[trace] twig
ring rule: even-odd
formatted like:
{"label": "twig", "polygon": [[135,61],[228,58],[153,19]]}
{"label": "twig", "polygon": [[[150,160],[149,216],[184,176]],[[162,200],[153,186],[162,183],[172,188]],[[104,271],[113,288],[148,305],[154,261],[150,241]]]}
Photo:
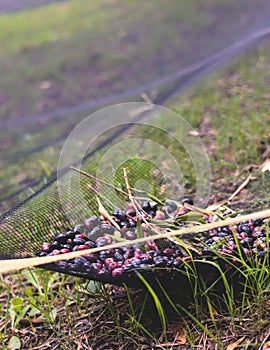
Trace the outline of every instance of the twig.
{"label": "twig", "polygon": [[132,194],[131,189],[129,182],[127,173],[126,168],[123,168],[124,177],[129,198],[135,210],[138,217],[142,217],[141,218],[146,225],[151,229],[158,234],[159,232],[156,228],[155,226],[150,223],[141,215],[140,211],[144,214],[148,215],[147,214],[141,207],[134,198]]}
{"label": "twig", "polygon": [[95,187],[90,184],[88,184],[87,187],[89,190],[90,191],[96,192],[94,193],[100,197],[102,196],[107,203],[113,207],[114,205],[114,203],[108,199],[105,195],[103,197],[101,194]]}
{"label": "twig", "polygon": [[154,104],[148,104],[146,105],[141,107],[133,111],[132,111],[129,113],[131,117],[135,117],[145,112],[146,112],[150,111],[154,109]]}
{"label": "twig", "polygon": [[195,206],[188,203],[184,203],[183,206],[188,209],[192,211],[197,212],[203,215],[209,215],[212,213],[206,210]]}
{"label": "twig", "polygon": [[142,211],[142,209],[137,203],[134,199],[133,194],[132,196],[131,188],[129,182],[126,168],[123,168],[124,179],[126,184],[126,188],[128,192],[129,199],[133,206],[136,212],[137,218],[137,220],[140,216],[144,222],[145,223],[149,226],[149,224],[141,214],[138,208],[139,206],[141,211]]}
{"label": "twig", "polygon": [[70,166],[71,169],[76,171],[83,175],[84,175],[97,181],[98,182],[105,184],[110,187],[123,194],[127,196],[128,194],[128,193],[105,181],[97,178],[97,177],[86,172],[72,166]]}
{"label": "twig", "polygon": [[268,340],[270,337],[270,328],[268,333],[263,340],[259,348],[258,349],[258,350],[262,350],[264,346],[264,345]]}
{"label": "twig", "polygon": [[229,204],[242,190],[249,182],[252,176],[251,173],[246,179],[233,193],[229,198],[217,203],[215,203],[211,205],[208,207],[207,208],[208,211],[213,211],[226,204]]}
{"label": "twig", "polygon": [[252,176],[251,173],[246,179],[237,189],[228,199],[228,202],[232,201],[242,190],[249,182]]}
{"label": "twig", "polygon": [[152,104],[153,106],[153,102],[149,95],[148,95],[144,92],[142,93],[141,94],[142,99],[143,98],[145,102],[151,105]]}
{"label": "twig", "polygon": [[126,188],[128,193],[128,196],[130,201],[134,207],[134,209],[135,209],[138,216],[141,214],[139,212],[136,204],[133,197],[129,183],[128,176],[127,177],[127,172],[126,168],[123,168],[124,179],[126,184]]}

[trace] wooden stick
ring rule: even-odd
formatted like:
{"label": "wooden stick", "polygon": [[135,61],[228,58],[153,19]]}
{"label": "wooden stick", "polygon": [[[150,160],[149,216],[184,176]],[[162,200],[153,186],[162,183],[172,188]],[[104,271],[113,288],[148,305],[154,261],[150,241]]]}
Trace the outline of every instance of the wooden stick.
{"label": "wooden stick", "polygon": [[[137,217],[140,217],[140,211],[146,214],[146,213],[141,207],[139,204],[137,206],[137,202],[134,198],[132,194],[131,189],[129,182],[126,168],[123,168],[123,172],[126,185],[126,186],[128,193],[129,198],[132,204],[133,205],[137,215]],[[142,216],[141,217],[142,219],[145,224],[154,231],[158,234],[159,233],[156,228],[155,226],[150,223]]]}
{"label": "wooden stick", "polygon": [[70,166],[70,170],[71,169],[79,173],[95,180],[98,182],[102,183],[110,187],[123,194],[127,196],[128,194],[128,193],[105,181],[97,178],[97,177],[91,174],[81,170],[73,166]]}
{"label": "wooden stick", "polygon": [[0,273],[5,273],[14,271],[26,268],[29,268],[45,264],[53,263],[58,261],[65,260],[73,259],[80,256],[91,253],[100,252],[100,251],[115,248],[119,248],[124,246],[133,245],[138,243],[142,243],[150,240],[154,240],[176,236],[199,233],[213,229],[226,226],[232,226],[244,222],[256,219],[262,218],[266,218],[270,217],[270,209],[265,210],[233,218],[229,218],[223,221],[200,225],[189,228],[172,231],[138,239],[125,241],[126,242],[120,242],[101,247],[98,247],[90,249],[52,256],[40,257],[17,259],[4,260],[0,261]]}
{"label": "wooden stick", "polygon": [[129,199],[133,206],[138,216],[140,214],[139,212],[136,204],[133,197],[129,183],[128,176],[127,177],[127,172],[126,168],[123,168],[123,172],[124,178],[126,185],[126,187],[128,194]]}
{"label": "wooden stick", "polygon": [[249,182],[252,176],[251,173],[246,179],[236,190],[228,199],[228,202],[231,202],[242,190]]}

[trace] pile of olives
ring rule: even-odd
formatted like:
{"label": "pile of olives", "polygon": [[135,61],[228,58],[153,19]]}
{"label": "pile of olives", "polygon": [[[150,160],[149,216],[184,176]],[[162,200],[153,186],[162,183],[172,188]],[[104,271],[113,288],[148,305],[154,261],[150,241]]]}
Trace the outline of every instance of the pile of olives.
{"label": "pile of olives", "polygon": [[[141,235],[150,239],[144,243],[124,246],[119,248],[105,249],[99,252],[84,255],[71,260],[65,260],[54,263],[57,270],[74,274],[82,274],[90,278],[107,281],[117,280],[121,281],[136,274],[136,271],[153,271],[157,272],[165,269],[169,271],[183,268],[187,262],[193,259],[199,260],[204,259],[219,259],[223,256],[230,257],[239,255],[239,246],[241,249],[241,253],[247,260],[251,257],[262,258],[266,255],[268,247],[267,242],[267,236],[266,219],[259,219],[239,224],[232,227],[223,227],[198,234],[194,237],[190,237],[191,249],[184,247],[176,240],[167,238],[153,241],[150,236],[155,233],[151,223],[164,222],[163,231],[166,230],[166,223],[173,223],[175,228],[182,227],[185,223],[183,219],[189,211],[184,203],[194,204],[191,199],[184,199],[179,207],[175,202],[169,201],[164,205],[151,204],[147,201],[140,202],[140,209],[135,208],[131,202],[125,211],[118,208],[111,213],[114,223],[102,216],[94,215],[85,220],[84,224],[79,224],[69,231],[56,234],[51,242],[43,242],[39,256],[56,255],[98,247],[102,247],[121,240],[133,240],[137,237],[139,229]],[[213,217],[204,215],[202,219],[206,222],[211,222]]]}

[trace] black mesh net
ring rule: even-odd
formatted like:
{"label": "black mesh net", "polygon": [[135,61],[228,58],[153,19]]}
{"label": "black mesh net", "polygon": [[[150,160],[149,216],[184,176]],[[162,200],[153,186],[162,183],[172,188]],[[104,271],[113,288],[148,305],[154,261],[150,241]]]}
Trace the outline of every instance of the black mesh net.
{"label": "black mesh net", "polygon": [[[219,1],[205,0],[201,3],[194,1],[185,1],[180,4],[177,0],[172,0],[169,7],[162,3],[124,5],[120,3],[100,4],[96,10],[107,15],[111,23],[121,23],[121,14],[123,10],[127,19],[124,25],[99,33],[84,30],[73,40],[61,40],[61,29],[59,40],[46,43],[40,48],[26,38],[26,42],[19,52],[12,52],[0,58],[0,63],[3,97],[1,97],[0,130],[2,151],[0,158],[1,173],[0,200],[0,211],[3,213],[20,201],[25,191],[25,187],[40,187],[44,178],[42,168],[35,169],[35,177],[31,175],[20,177],[21,172],[27,173],[28,168],[25,164],[36,162],[41,159],[55,170],[52,160],[55,149],[60,149],[65,139],[76,124],[95,109],[109,104],[128,100],[141,101],[140,94],[147,91],[155,103],[162,104],[167,96],[189,85],[243,49],[249,44],[267,34],[269,22],[270,7],[268,0],[260,0],[255,3],[251,0],[233,1]],[[1,2],[0,11],[26,8],[54,1],[25,1],[13,0]],[[74,5],[75,12],[70,21],[81,21],[80,14],[90,22],[93,15],[93,9],[82,1]],[[73,70],[81,74],[68,82],[73,87],[67,97],[64,87],[46,88],[46,82],[54,79],[53,71],[60,85],[65,85],[65,77]],[[44,94],[46,98],[36,101],[32,99],[38,86],[45,79]],[[30,27],[18,35],[35,32],[37,24],[31,23]],[[48,61],[51,65],[49,73],[43,77],[42,72]],[[5,174],[8,170],[11,179],[19,176],[19,181],[7,180]],[[88,59],[89,64],[86,72],[79,70]],[[116,60],[116,68],[112,69],[110,61],[112,55]],[[111,79],[105,82],[98,75],[108,74]],[[82,81],[85,76],[89,82],[84,89]],[[29,90],[24,87],[24,80],[29,84]],[[129,46],[134,55],[129,57]],[[69,53],[63,58],[64,49]],[[95,40],[94,35],[98,35],[98,44]],[[65,8],[65,1],[61,1],[61,5]],[[24,18],[31,14],[29,9]],[[13,39],[6,38],[11,44]],[[9,31],[3,26],[3,32]],[[27,72],[32,72],[29,78]]]}
{"label": "black mesh net", "polygon": [[[165,162],[153,161],[153,152],[150,160],[145,157],[145,147],[146,136],[151,139],[150,130],[146,124],[130,124],[126,132],[94,156],[91,152],[84,157],[81,164],[74,164],[72,169],[68,168],[60,171],[57,178],[0,218],[0,259],[8,259],[58,255],[93,248],[102,248],[99,252],[85,254],[76,258],[43,265],[41,267],[51,270],[84,278],[119,285],[126,284],[133,287],[142,287],[145,275],[152,286],[161,283],[172,291],[178,286],[187,292],[191,279],[199,276],[208,286],[220,279],[220,271],[225,272],[229,280],[238,282],[241,275],[237,270],[242,262],[256,263],[260,260],[262,264],[268,263],[269,250],[267,220],[259,219],[229,227],[222,227],[193,235],[186,235],[180,238],[174,237],[151,240],[153,235],[196,225],[235,216],[235,212],[226,207],[220,210],[218,216],[197,209],[192,199],[183,199],[178,195],[183,193],[177,172],[168,178],[167,168],[171,169],[170,159]],[[126,140],[132,141],[133,151],[133,158],[117,160],[117,155],[112,161],[112,155],[116,146],[118,155],[125,152]],[[158,135],[152,136],[152,143],[157,137],[164,147],[172,144],[171,136],[163,128]],[[150,237],[146,242],[132,244],[132,240],[143,237]],[[122,247],[112,248],[102,247],[121,241]],[[174,155],[180,162],[183,150],[179,149]]]}
{"label": "black mesh net", "polygon": [[[199,276],[210,284],[220,276],[220,270],[206,261],[212,261],[231,278],[236,274],[232,264],[244,262],[269,264],[269,253],[268,220],[260,219],[231,227],[225,227],[188,236],[179,241],[176,237],[152,241],[150,235],[161,233],[236,215],[226,207],[218,215],[197,211],[192,206],[203,207],[203,197],[207,203],[209,175],[201,148],[192,138],[186,139],[191,130],[184,126],[181,142],[171,135],[175,124],[163,110],[153,127],[143,123],[145,116],[144,112],[137,113],[134,119],[112,116],[91,121],[91,127],[85,129],[86,135],[80,135],[69,149],[71,162],[65,161],[58,174],[54,172],[48,183],[28,198],[0,217],[0,259],[4,260],[61,254],[104,246],[114,242],[122,242],[122,247],[103,250],[67,261],[43,265],[44,268],[103,282],[141,286],[141,276],[146,275],[153,285],[157,277],[166,285],[176,289],[176,284],[188,286],[187,276]],[[187,22],[185,27],[179,33],[191,32],[190,42],[160,48],[161,54],[151,58],[146,67],[138,67],[132,72],[137,76],[136,83],[129,84],[128,78],[124,90],[116,88],[105,96],[96,96],[80,105],[76,100],[70,108],[46,111],[37,117],[27,115],[1,121],[1,135],[8,145],[15,144],[16,150],[6,147],[6,152],[1,159],[3,168],[11,167],[17,161],[24,159],[22,168],[31,163],[32,156],[53,146],[61,146],[73,127],[84,118],[86,112],[112,102],[130,98],[139,99],[137,94],[148,91],[156,103],[162,104],[171,95],[195,81],[252,43],[268,34],[269,2],[261,0],[255,5],[254,1],[240,1],[237,6],[233,1],[216,5],[209,3],[191,6],[190,18],[200,10],[206,17],[201,21],[195,16],[195,23]],[[13,184],[3,189],[2,202],[14,191],[21,190],[24,185]],[[99,138],[81,154],[76,142],[83,144],[86,136],[92,140],[96,134]],[[161,16],[155,27],[145,34],[146,41],[141,44],[143,48],[151,46],[151,36],[161,21],[168,21]],[[131,202],[123,169],[126,170],[132,194],[136,200],[136,206]],[[137,238],[149,236],[149,240],[142,244],[124,244]],[[184,197],[196,189],[192,186],[197,180],[195,199],[182,202]],[[181,163],[181,170],[188,169],[189,178],[183,178],[176,165]],[[109,214],[100,216],[99,201]],[[172,3],[182,17],[183,10],[176,1]],[[175,61],[162,53],[174,51]],[[169,21],[174,30],[178,29],[178,21]],[[156,71],[147,76],[146,72],[154,64]],[[156,42],[165,42],[166,37],[161,33]],[[50,159],[50,152],[43,152],[43,159]],[[173,148],[173,159],[167,157],[166,149],[171,153]],[[183,182],[191,186],[188,190],[182,187]],[[124,63],[126,72],[130,67],[130,62]],[[30,135],[31,142],[22,142]],[[69,164],[80,170],[70,169]],[[148,114],[147,121],[153,122]],[[111,123],[109,130],[104,126]],[[187,139],[189,147],[185,151]],[[132,147],[126,145],[127,139]],[[188,158],[182,155],[186,151]]]}

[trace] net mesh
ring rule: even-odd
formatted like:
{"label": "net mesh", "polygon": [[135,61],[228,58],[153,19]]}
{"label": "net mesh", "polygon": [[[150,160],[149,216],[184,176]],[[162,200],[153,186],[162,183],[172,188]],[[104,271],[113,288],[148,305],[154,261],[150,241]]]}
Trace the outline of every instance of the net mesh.
{"label": "net mesh", "polygon": [[[123,176],[123,167],[127,169],[131,187],[149,188],[149,192],[162,200],[162,190],[165,180],[160,169],[150,162],[142,158],[143,145],[138,143],[137,158],[124,163],[116,170],[113,179],[110,174],[110,163],[103,169],[102,180],[111,185],[101,185],[95,171],[101,155],[91,151],[85,159],[80,169],[95,177],[80,176],[80,188],[67,188],[65,207],[59,195],[59,182],[63,186],[72,183],[76,171],[68,169],[63,169],[58,184],[54,175],[49,183],[0,217],[0,259],[25,258],[39,256],[44,242],[54,242],[56,234],[73,230],[76,224],[83,224],[85,220],[98,212],[97,195],[110,214],[119,206],[119,193],[112,186],[122,190],[126,190],[126,186]],[[256,37],[256,33],[268,25],[269,2],[261,0],[255,6],[253,1],[241,1],[238,6],[234,7],[233,2],[215,7],[210,6],[205,9],[206,20],[205,24],[198,22],[194,23],[194,33],[191,37],[200,43],[198,56],[194,55],[193,42],[187,43],[186,50],[182,45],[182,54],[183,60],[173,64],[171,69],[170,60],[161,62],[167,69],[155,72],[156,76],[151,76],[153,84],[146,80],[143,69],[141,69],[139,83],[144,84],[141,88],[135,89],[131,86],[127,86],[130,90],[128,95],[122,92],[112,97],[118,99],[133,96],[143,91],[150,90],[158,86],[159,95],[157,102],[161,103],[180,87],[185,87],[237,52],[241,45],[232,46],[228,52],[221,51],[218,55],[213,54],[238,40],[244,42],[248,35]],[[18,134],[25,134],[29,132],[35,135],[31,147],[6,154],[1,165],[8,166],[17,160],[36,153],[53,145],[60,145],[77,122],[81,120],[83,115],[80,111],[99,107],[114,100],[109,97],[105,99],[101,99],[96,103],[89,101],[68,110],[58,111],[41,116],[38,121],[45,120],[44,128],[40,132],[40,125],[31,126],[35,117],[17,119],[3,123],[1,133],[5,133],[7,129],[11,130],[10,137],[18,140]],[[113,276],[111,273],[101,274],[98,266],[94,269],[90,266],[75,265],[71,261],[72,265],[62,264],[52,264],[44,266],[45,268],[92,279],[119,284],[127,281],[132,285],[138,285],[139,279],[136,273],[130,274],[129,269],[126,275],[122,274]],[[136,127],[132,132],[129,127],[128,133],[119,129],[105,135],[96,146],[95,150],[111,147],[133,133],[137,133]],[[184,271],[177,266],[178,271],[172,269],[170,274],[163,271],[161,266],[158,270],[148,269],[147,272],[154,282],[156,276],[162,277],[166,284],[175,284],[176,279],[180,281]],[[181,187],[175,177],[170,180],[173,185],[176,200],[181,200]],[[200,262],[197,267],[203,280],[212,274],[204,271]],[[176,249],[172,242],[166,241],[162,248]],[[185,70],[188,63],[195,63],[192,68]],[[180,163],[182,156],[181,152],[175,155]],[[211,29],[216,28],[217,22],[222,24],[216,32]],[[163,138],[166,142],[166,135],[160,134],[157,139]],[[258,38],[268,33],[267,30],[258,35]],[[223,18],[224,10],[228,12],[229,16]],[[12,192],[14,188],[5,192],[3,196]],[[211,19],[212,14],[216,20],[215,24]],[[57,124],[62,126],[58,129],[54,128]],[[200,58],[201,62],[197,63],[195,59]],[[253,32],[249,24],[252,23]],[[196,5],[192,11],[197,10]],[[198,34],[202,32],[203,38]],[[49,153],[43,157],[49,157]],[[31,162],[31,156],[27,161]],[[234,9],[233,15],[230,10]],[[132,270],[136,271],[135,265]],[[236,20],[241,17],[241,21]],[[176,55],[178,60],[180,56]]]}
{"label": "net mesh", "polygon": [[[99,214],[97,195],[105,208],[117,221],[117,216],[114,211],[117,208],[125,211],[129,209],[126,195],[120,191],[126,192],[126,184],[123,175],[123,169],[127,170],[130,188],[139,187],[132,193],[139,197],[147,193],[158,196],[160,201],[164,200],[160,188],[166,183],[161,170],[147,161],[139,158],[133,159],[123,163],[116,171],[113,180],[108,172],[108,176],[103,176],[101,182],[96,176],[95,168],[99,162],[99,157],[95,159],[91,157],[85,157],[80,170],[80,189],[73,187],[67,190],[68,194],[64,206],[59,195],[59,185],[64,187],[73,182],[77,171],[69,169],[63,172],[57,183],[56,179],[42,188],[35,194],[1,217],[0,226],[0,259],[26,258],[40,256],[45,244],[55,242],[57,235],[73,232],[77,234],[93,231],[76,229],[76,225],[84,225],[86,219]],[[200,276],[201,280],[209,286],[215,281],[220,280],[215,286],[215,290],[222,291],[223,287],[217,267],[205,264],[205,258],[218,265],[226,274],[228,280],[238,288],[241,275],[232,268],[228,268],[228,258],[223,260],[217,252],[216,248],[206,249],[212,234],[205,236],[203,245],[198,245],[197,236],[186,236],[183,246],[167,239],[159,240],[144,246],[135,245],[129,250],[125,250],[125,242],[120,250],[113,250],[113,254],[108,249],[90,257],[86,255],[81,258],[47,264],[40,266],[46,269],[97,281],[119,285],[125,284],[132,287],[144,287],[140,276],[145,276],[150,284],[159,288],[161,283],[169,290],[174,290],[178,285],[181,291],[187,291],[191,286],[188,280]],[[107,237],[105,244],[109,244],[108,235],[116,234],[110,231],[99,233],[88,240],[96,243],[92,247],[98,247],[98,241],[103,237]],[[252,225],[265,228],[261,231],[265,244],[267,240],[266,221],[260,221]],[[115,254],[125,256],[125,262],[121,265],[109,266],[118,262]],[[262,259],[268,264],[268,246],[263,249]],[[221,237],[232,237],[232,232],[218,230],[216,234],[222,233]],[[146,190],[144,180],[153,185]],[[187,261],[192,272],[192,278],[187,270]],[[120,207],[121,199],[125,199],[125,205]],[[186,227],[183,221],[177,228]],[[65,247],[65,240],[58,249]],[[258,250],[253,252],[254,257],[258,255]],[[245,236],[250,236],[249,227]],[[165,224],[161,233],[167,229]],[[138,226],[136,235],[130,239],[137,238]],[[185,211],[177,215],[186,215]],[[233,252],[238,255],[237,248]],[[142,262],[146,256],[148,261]],[[165,265],[169,260],[171,265]],[[184,208],[180,205],[180,212]],[[136,266],[136,259],[140,261]],[[127,266],[127,259],[131,262]],[[121,237],[127,238],[124,233]],[[191,222],[195,217],[190,217]]]}
{"label": "net mesh", "polygon": [[[118,74],[118,64],[114,73],[106,62],[107,55],[106,44],[112,38],[103,32],[98,42],[105,43],[96,55],[96,49],[89,44],[89,33],[84,33],[88,47],[77,47],[77,41],[81,42],[81,36],[73,43],[59,41],[59,49],[48,50],[50,56],[40,55],[39,62],[35,59],[36,50],[35,45],[28,50],[28,43],[21,49],[23,68],[18,67],[18,72],[14,72],[13,61],[17,56],[16,52],[2,57],[0,62],[1,74],[8,76],[9,83],[3,86],[3,108],[0,112],[0,134],[3,145],[3,151],[0,158],[0,164],[3,174],[8,170],[14,178],[22,171],[28,172],[25,163],[37,162],[37,158],[51,165],[53,170],[54,166],[51,160],[51,148],[60,149],[66,137],[75,125],[96,108],[128,99],[141,100],[139,94],[146,91],[151,94],[153,90],[162,95],[162,90],[174,92],[178,89],[187,86],[215,67],[213,56],[220,51],[220,58],[227,59],[236,51],[235,43],[240,47],[247,37],[254,36],[269,24],[270,6],[268,0],[251,1],[217,1],[205,0],[201,3],[194,1],[185,1],[181,4],[173,0],[169,7],[160,3],[154,9],[148,4],[131,10],[120,3],[132,24],[127,24],[123,31],[124,38],[119,38],[113,47],[108,46],[108,50],[118,54],[125,74]],[[73,52],[79,52],[89,58],[94,51],[97,59],[104,56],[105,64],[98,73],[102,74],[108,71],[114,81],[124,81],[122,88],[116,84],[109,87],[102,85],[94,88],[94,95],[85,93],[91,86],[84,90],[84,96],[76,100],[78,81],[70,81],[74,87],[66,100],[60,99],[59,104],[51,108],[43,108],[43,101],[33,104],[31,99],[36,83],[29,89],[21,88],[15,100],[24,102],[11,108],[8,101],[14,97],[11,92],[15,90],[21,79],[12,79],[14,74],[23,77],[23,71],[34,70],[34,76],[39,76],[45,62],[53,56],[55,62],[63,60],[62,53],[69,45],[73,45]],[[30,176],[20,181],[7,181],[6,177],[1,178],[0,197],[1,212],[8,210],[20,200],[20,196],[27,186],[40,186],[44,176],[38,181]],[[31,4],[35,1],[24,2],[17,0],[11,2],[3,1],[0,10],[12,8],[18,3],[18,9]],[[133,59],[134,65],[130,65],[129,56],[125,57],[126,51],[120,56],[119,47],[128,48],[130,42],[137,53]],[[113,22],[113,8],[120,5],[116,4],[106,4],[107,12],[111,12],[109,21]],[[142,51],[153,46],[159,45],[150,52],[146,61],[140,60],[147,54]],[[88,7],[83,10],[84,16],[91,16],[93,9]],[[76,12],[86,5],[81,1],[74,5]],[[69,67],[68,55],[62,66]],[[204,72],[200,68],[208,60],[208,64]],[[64,75],[63,71],[59,72],[57,67],[53,66],[59,76]],[[181,76],[183,81],[174,85],[175,80]],[[160,105],[163,101],[159,97],[154,102]],[[28,31],[36,31],[32,23]],[[193,66],[192,78],[187,76]],[[101,4],[99,10],[104,11],[105,4]],[[133,13],[137,13],[136,19],[133,24]],[[228,53],[221,51],[231,46]],[[35,2],[40,4],[48,2],[40,0]],[[142,25],[146,27],[141,34],[140,29]],[[150,17],[156,20],[147,24]],[[45,101],[45,107],[53,101]],[[14,163],[19,164],[19,169],[14,167]],[[61,96],[62,91],[55,91]],[[39,175],[44,175],[41,168]],[[126,74],[132,69],[132,74]]]}

